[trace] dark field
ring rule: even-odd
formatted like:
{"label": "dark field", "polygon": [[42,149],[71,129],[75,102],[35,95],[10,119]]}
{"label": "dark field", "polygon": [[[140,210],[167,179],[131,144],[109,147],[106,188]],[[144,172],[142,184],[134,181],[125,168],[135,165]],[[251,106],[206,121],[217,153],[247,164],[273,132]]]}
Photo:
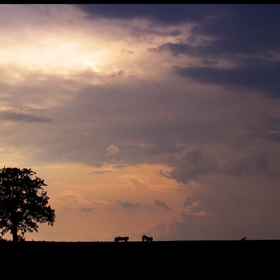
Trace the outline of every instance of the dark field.
{"label": "dark field", "polygon": [[266,277],[276,269],[279,271],[279,264],[280,240],[252,240],[238,241],[163,241],[145,242],[139,241],[117,242],[49,242],[26,241],[16,244],[10,242],[1,242],[0,247],[2,259],[2,269],[6,264],[18,266],[42,268],[46,274],[50,273],[48,269],[71,276],[74,273],[89,274],[102,273],[108,277],[113,274],[120,275],[130,275],[127,269],[134,270],[132,278],[146,274],[163,276],[167,273],[173,273],[176,280],[183,272],[187,274],[191,271],[197,275],[204,274],[222,273],[222,269],[230,270],[232,274],[248,272],[255,274],[257,271],[266,273]]}
{"label": "dark field", "polygon": [[121,254],[125,255],[128,254],[137,256],[138,253],[143,253],[156,256],[157,257],[161,257],[167,253],[172,254],[176,254],[195,253],[199,250],[207,254],[207,252],[215,250],[221,253],[227,253],[241,250],[248,253],[257,250],[276,250],[280,249],[280,240],[248,240],[244,241],[236,240],[223,240],[219,241],[215,240],[208,240],[204,241],[155,241],[151,242],[133,241],[123,242],[125,241],[113,242],[114,241],[106,242],[63,242],[41,241],[27,241],[15,243],[8,241],[0,242],[0,250],[3,252],[23,253],[29,255],[45,253],[67,257],[69,255],[75,253],[79,255],[88,254],[95,254],[117,256]]}
{"label": "dark field", "polygon": [[82,258],[88,256],[95,256],[111,258],[121,256],[126,256],[137,257],[139,254],[144,255],[148,258],[171,258],[171,256],[186,255],[196,255],[197,253],[210,256],[215,252],[225,255],[230,255],[230,253],[242,252],[248,254],[261,251],[264,253],[268,253],[272,250],[277,252],[277,256],[280,248],[280,240],[251,240],[241,241],[237,240],[221,241],[210,240],[208,241],[155,241],[151,242],[133,241],[123,242],[125,241],[115,242],[61,242],[39,241],[29,241],[21,242],[14,244],[12,241],[0,242],[0,249],[2,253],[19,254],[23,254],[26,256],[43,255],[47,254],[54,257],[63,257],[67,258],[77,257]]}

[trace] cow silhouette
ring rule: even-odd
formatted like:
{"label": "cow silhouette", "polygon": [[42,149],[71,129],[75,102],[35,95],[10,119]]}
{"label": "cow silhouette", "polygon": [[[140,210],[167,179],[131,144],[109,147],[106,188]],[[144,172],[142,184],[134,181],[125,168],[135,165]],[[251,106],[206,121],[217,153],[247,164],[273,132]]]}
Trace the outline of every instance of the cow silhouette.
{"label": "cow silhouette", "polygon": [[123,241],[127,242],[129,239],[129,237],[127,236],[116,236],[114,239],[115,242]]}

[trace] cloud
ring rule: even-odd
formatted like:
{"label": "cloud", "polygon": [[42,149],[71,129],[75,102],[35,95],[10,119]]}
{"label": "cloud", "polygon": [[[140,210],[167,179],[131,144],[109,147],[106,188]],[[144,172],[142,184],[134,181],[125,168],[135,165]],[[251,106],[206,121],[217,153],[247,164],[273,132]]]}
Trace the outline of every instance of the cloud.
{"label": "cloud", "polygon": [[275,143],[280,143],[280,118],[278,118],[272,117],[266,114],[260,113],[257,117],[258,123],[252,124],[248,126],[248,134],[253,138],[263,138]]}
{"label": "cloud", "polygon": [[66,210],[76,210],[74,209],[84,212],[91,212],[93,209],[92,205],[88,200],[84,199],[82,195],[79,192],[71,190],[66,190],[58,192],[58,194],[52,196],[52,204],[56,207]]}
{"label": "cloud", "polygon": [[156,200],[154,203],[157,207],[166,209],[167,210],[171,210],[171,209],[166,203],[159,200]]}
{"label": "cloud", "polygon": [[192,55],[194,52],[194,47],[188,44],[180,43],[165,43],[156,48],[153,48],[147,49],[153,52],[160,52],[167,51],[171,53],[172,55],[176,56],[181,54],[188,55]]}
{"label": "cloud", "polygon": [[209,41],[202,50],[205,53],[215,55],[238,55],[245,54],[250,56],[258,54],[262,56],[268,55],[272,52],[279,51],[280,43],[280,38],[279,34],[272,35],[274,29],[280,22],[278,15],[278,8],[274,5],[268,4],[266,5],[230,5],[226,7],[225,5],[215,5],[216,9],[216,17],[206,19],[201,24],[194,27],[193,32],[196,35],[204,35],[214,39]]}
{"label": "cloud", "polygon": [[85,12],[94,19],[96,17],[102,17],[112,19],[118,19],[127,20],[143,18],[151,20],[151,21],[166,24],[175,24],[188,21],[198,21],[202,19],[206,16],[213,13],[215,9],[212,5],[199,5],[199,6],[190,4],[186,5],[182,4],[171,5],[159,4],[138,4],[134,5],[120,4],[109,4],[103,5],[102,4],[84,5],[82,4],[74,5]]}
{"label": "cloud", "polygon": [[[279,51],[280,41],[277,32],[272,36],[271,35],[280,22],[278,14],[278,7],[272,4],[250,5],[226,5],[222,4],[212,5],[205,4],[201,5],[191,4],[174,5],[156,4],[148,5],[144,4],[130,5],[123,4],[113,5],[94,5],[75,5],[75,7],[85,12],[93,20],[100,17],[108,19],[120,19],[124,20],[143,19],[148,19],[154,24],[159,24],[170,25],[187,23],[192,24],[192,39],[199,36],[203,38],[204,47],[201,50],[201,54],[217,55],[252,54],[261,54],[265,51],[269,50],[274,51]],[[210,41],[205,39],[210,37]]]}
{"label": "cloud", "polygon": [[119,150],[118,147],[117,147],[113,144],[109,146],[108,146],[106,150],[107,151],[106,155],[109,156],[113,156],[119,154]]}
{"label": "cloud", "polygon": [[94,170],[96,171],[92,171],[90,174],[98,175],[101,174],[111,173],[113,171],[111,170]]}
{"label": "cloud", "polygon": [[218,170],[218,166],[214,159],[209,152],[203,150],[196,145],[192,146],[189,146],[184,149],[180,155],[176,156],[173,163],[175,168],[170,172],[169,176],[177,181],[185,184],[192,180],[197,179],[201,176],[205,175],[211,172],[212,173]]}
{"label": "cloud", "polygon": [[246,154],[236,159],[230,159],[228,165],[224,167],[224,171],[228,173],[233,176],[237,176],[248,175],[252,176],[256,174],[261,174],[267,169],[268,161],[266,156],[264,153],[255,151],[250,151],[249,154]]}
{"label": "cloud", "polygon": [[24,113],[14,111],[6,110],[1,110],[0,113],[0,120],[15,122],[20,122],[39,123],[51,123],[53,120],[51,118],[41,117],[35,115]]}
{"label": "cloud", "polygon": [[130,212],[134,212],[142,209],[142,204],[140,203],[133,203],[126,201],[120,202],[122,201],[118,201],[118,204],[122,205],[120,206],[122,207]]}
{"label": "cloud", "polygon": [[230,68],[191,67],[185,68],[179,67],[175,67],[175,72],[180,75],[189,77],[199,82],[210,84],[223,85],[227,87],[230,86],[244,89],[244,91],[248,90],[250,94],[254,91],[267,95],[278,98],[280,97],[279,93],[280,89],[276,73],[280,70],[280,63],[277,61],[268,61],[255,59],[253,62],[250,58],[247,62],[243,61],[237,66]]}

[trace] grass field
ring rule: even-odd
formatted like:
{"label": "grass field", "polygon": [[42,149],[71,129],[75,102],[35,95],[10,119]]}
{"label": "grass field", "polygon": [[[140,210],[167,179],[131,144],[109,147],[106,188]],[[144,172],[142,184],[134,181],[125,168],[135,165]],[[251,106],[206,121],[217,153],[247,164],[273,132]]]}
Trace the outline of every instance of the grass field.
{"label": "grass field", "polygon": [[[156,277],[165,277],[167,273],[172,273],[172,279],[177,279],[183,273],[196,273],[198,277],[202,273],[210,275],[215,272],[215,278],[218,274],[223,275],[222,270],[231,271],[231,274],[242,274],[246,271],[254,274],[258,271],[265,271],[267,279],[274,268],[278,270],[278,257],[280,246],[280,240],[250,240],[242,241],[238,240],[218,241],[206,240],[208,241],[161,241],[145,242],[139,241],[117,242],[60,242],[26,241],[15,244],[9,241],[5,242],[0,242],[0,247],[2,268],[7,264],[13,263],[15,267],[20,266],[22,270],[28,267],[46,267],[45,274],[57,272],[62,273],[70,277],[79,273],[79,279],[88,278],[88,274],[102,273],[104,279],[110,278],[114,275],[119,277],[130,276],[129,271],[133,270],[133,274],[130,278],[137,278],[146,274]],[[270,264],[270,268],[266,269],[268,264]],[[20,270],[15,272],[19,274]]]}
{"label": "grass field", "polygon": [[268,250],[278,250],[280,247],[280,240],[248,240],[244,241],[238,240],[199,240],[197,241],[162,241],[144,242],[140,241],[116,242],[62,242],[40,241],[27,241],[15,243],[8,241],[0,243],[0,249],[2,253],[5,252],[23,253],[26,255],[30,255],[48,253],[53,255],[66,257],[75,255],[86,255],[99,254],[100,256],[109,254],[111,256],[130,255],[145,254],[146,258],[154,256],[158,258],[162,258],[166,255],[179,254],[196,254],[198,251],[207,254],[214,251],[221,254],[227,254],[237,252],[252,253],[253,251],[260,250],[264,253],[268,253]]}

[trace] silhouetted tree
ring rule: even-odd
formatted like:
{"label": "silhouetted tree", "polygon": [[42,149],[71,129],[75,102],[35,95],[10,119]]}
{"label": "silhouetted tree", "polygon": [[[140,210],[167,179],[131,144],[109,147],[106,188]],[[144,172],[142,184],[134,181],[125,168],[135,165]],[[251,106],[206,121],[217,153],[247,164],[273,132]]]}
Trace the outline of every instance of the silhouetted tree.
{"label": "silhouetted tree", "polygon": [[15,243],[20,240],[24,240],[24,236],[26,232],[31,232],[35,231],[38,232],[38,227],[37,223],[47,223],[53,227],[55,220],[55,212],[48,204],[49,197],[42,187],[47,186],[42,179],[37,177],[35,172],[31,169],[23,168],[24,169],[16,168],[10,168],[3,167],[0,171],[0,233],[2,236],[9,231],[12,235],[12,239]]}

